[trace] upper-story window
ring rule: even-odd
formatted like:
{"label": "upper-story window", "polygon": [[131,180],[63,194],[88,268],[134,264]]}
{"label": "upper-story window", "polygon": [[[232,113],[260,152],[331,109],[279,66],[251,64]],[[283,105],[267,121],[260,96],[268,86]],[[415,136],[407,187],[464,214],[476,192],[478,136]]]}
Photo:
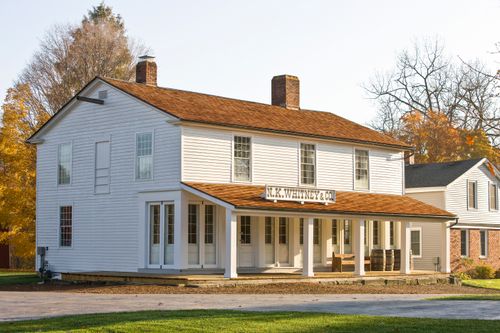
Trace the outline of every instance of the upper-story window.
{"label": "upper-story window", "polygon": [[153,138],[152,133],[141,133],[136,135],[136,179],[143,180],[152,179],[153,171]]}
{"label": "upper-story window", "polygon": [[236,181],[251,181],[251,137],[235,136],[234,139],[234,177]]}
{"label": "upper-story window", "polygon": [[59,206],[60,233],[59,242],[60,247],[72,247],[72,230],[73,232],[72,223],[72,206]]}
{"label": "upper-story window", "polygon": [[477,191],[477,182],[475,181],[468,181],[467,186],[467,200],[468,208],[472,209],[476,209],[478,208]]}
{"label": "upper-story window", "polygon": [[489,204],[490,210],[498,210],[498,204],[499,206],[498,199],[498,188],[497,184],[491,183],[489,185]]}
{"label": "upper-story window", "polygon": [[367,150],[363,150],[355,149],[355,184],[354,182],[355,189],[369,189],[369,154]]}
{"label": "upper-story window", "polygon": [[71,174],[72,152],[72,143],[63,143],[58,146],[58,184],[61,185],[66,184],[70,184],[71,178]]}
{"label": "upper-story window", "polygon": [[301,184],[306,185],[315,185],[316,160],[315,154],[316,152],[316,148],[314,144],[310,144],[300,143],[300,166]]}

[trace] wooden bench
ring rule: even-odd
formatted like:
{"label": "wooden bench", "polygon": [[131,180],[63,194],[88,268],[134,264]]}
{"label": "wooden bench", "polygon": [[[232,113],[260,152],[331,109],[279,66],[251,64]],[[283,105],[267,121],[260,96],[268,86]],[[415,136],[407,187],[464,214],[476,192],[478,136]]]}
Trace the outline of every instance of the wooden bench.
{"label": "wooden bench", "polygon": [[[352,254],[337,254],[333,253],[332,256],[332,272],[343,272],[343,265],[355,265],[355,256]],[[368,266],[368,270],[371,270],[371,262],[370,257],[365,257],[364,260],[365,268],[367,264]]]}

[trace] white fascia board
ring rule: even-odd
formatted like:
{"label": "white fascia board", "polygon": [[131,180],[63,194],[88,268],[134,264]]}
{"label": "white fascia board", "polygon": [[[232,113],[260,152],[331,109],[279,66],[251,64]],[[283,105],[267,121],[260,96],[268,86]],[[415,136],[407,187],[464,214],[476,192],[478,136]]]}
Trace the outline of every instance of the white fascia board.
{"label": "white fascia board", "polygon": [[235,207],[227,202],[224,201],[209,195],[205,193],[195,189],[187,185],[183,184],[181,184],[181,188],[186,191],[194,195],[204,199],[208,201],[210,201],[218,205],[230,210],[235,210]]}
{"label": "white fascia board", "polygon": [[427,187],[409,188],[405,188],[405,193],[417,193],[436,192],[443,192],[447,190],[447,187],[445,186],[441,186],[443,187]]}
{"label": "white fascia board", "polygon": [[452,228],[455,229],[489,229],[500,230],[500,225],[498,224],[478,224],[480,223],[474,224],[475,223],[461,224],[459,221],[459,223],[453,226]]}

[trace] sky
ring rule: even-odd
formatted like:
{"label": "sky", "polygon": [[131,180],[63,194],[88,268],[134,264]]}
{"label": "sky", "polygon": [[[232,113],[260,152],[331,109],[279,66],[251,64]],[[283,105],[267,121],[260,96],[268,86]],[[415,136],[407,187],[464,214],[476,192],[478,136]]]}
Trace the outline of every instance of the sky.
{"label": "sky", "polygon": [[[421,38],[438,38],[443,41],[450,57],[468,59],[481,59],[491,69],[500,68],[500,55],[493,55],[494,44],[500,41],[500,0],[425,0],[415,1],[399,0],[305,1],[279,0],[225,1],[220,0],[202,1],[130,1],[106,0],[106,4],[123,16],[128,35],[150,47],[158,65],[158,85],[266,103],[270,103],[271,78],[275,75],[286,74],[297,75],[301,83],[301,107],[332,112],[363,124],[372,120],[376,112],[376,103],[369,99],[362,86],[378,71],[389,71],[394,65],[397,54]],[[0,55],[0,97],[3,102],[7,90],[32,57],[45,33],[56,24],[78,24],[88,9],[99,4],[100,0],[88,1],[47,0],[39,1],[16,0],[3,2],[0,14],[0,40],[2,44]]]}

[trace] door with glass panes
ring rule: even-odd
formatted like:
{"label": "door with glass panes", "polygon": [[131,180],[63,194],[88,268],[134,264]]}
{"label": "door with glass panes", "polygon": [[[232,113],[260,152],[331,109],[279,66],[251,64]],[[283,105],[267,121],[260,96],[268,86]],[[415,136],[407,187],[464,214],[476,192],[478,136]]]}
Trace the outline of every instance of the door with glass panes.
{"label": "door with glass panes", "polygon": [[188,205],[188,264],[192,266],[211,267],[215,267],[217,264],[217,248],[216,219],[216,208],[214,205],[206,204],[197,204],[193,203]]}
{"label": "door with glass panes", "polygon": [[161,268],[165,266],[173,265],[174,241],[174,205],[170,202],[153,202],[148,204],[148,216],[147,220],[148,240],[148,267],[153,268]]}

